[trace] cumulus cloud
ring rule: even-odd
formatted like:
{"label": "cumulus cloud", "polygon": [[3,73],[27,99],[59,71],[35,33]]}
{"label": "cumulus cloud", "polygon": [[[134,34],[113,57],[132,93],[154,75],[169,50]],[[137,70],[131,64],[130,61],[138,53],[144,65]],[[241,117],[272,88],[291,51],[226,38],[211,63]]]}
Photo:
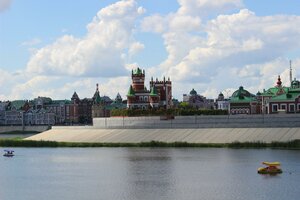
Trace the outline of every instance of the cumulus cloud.
{"label": "cumulus cloud", "polygon": [[27,65],[27,70],[32,73],[34,72],[39,74],[56,75],[83,76],[99,76],[103,77],[120,76],[126,73],[125,65],[126,57],[136,53],[143,48],[143,44],[134,40],[133,34],[137,17],[145,12],[144,8],[139,7],[134,0],[123,0],[106,7],[100,10],[94,18],[92,22],[87,25],[87,33],[85,37],[81,38],[77,38],[72,35],[65,35],[59,38],[52,44],[46,46],[36,51],[30,59]]}
{"label": "cumulus cloud", "polygon": [[[135,39],[135,34],[142,34],[147,31],[162,37],[167,56],[159,65],[146,69],[147,77],[170,77],[173,82],[173,96],[181,99],[183,93],[188,93],[193,87],[199,93],[211,98],[216,97],[221,90],[226,97],[230,95],[241,85],[253,93],[275,85],[278,75],[281,75],[284,85],[289,85],[289,60],[286,55],[300,48],[300,16],[290,15],[257,16],[254,12],[245,8],[241,0],[178,0],[179,9],[164,15],[158,14],[151,14],[143,18],[139,26],[139,21],[146,11],[133,0],[122,0],[100,10],[94,18],[87,26],[87,32],[84,37],[78,38],[70,34],[66,34],[59,38],[53,43],[34,51],[28,63],[26,72],[18,73],[0,72],[3,76],[0,82],[10,85],[17,82],[14,90],[0,89],[9,97],[23,97],[27,94],[36,95],[46,95],[56,98],[70,96],[75,89],[81,97],[90,97],[94,92],[96,83],[100,83],[100,93],[114,97],[118,91],[125,97],[130,81],[130,69],[139,66],[132,58],[146,47],[143,43]],[[299,77],[300,57],[293,59],[294,77]]]}
{"label": "cumulus cloud", "polygon": [[233,10],[231,9],[241,8],[243,5],[242,0],[178,0],[180,7],[178,11],[179,14],[187,15],[197,15],[201,14],[203,17],[203,15],[207,15],[209,13],[217,12],[217,13],[221,11],[223,12],[227,10]]}
{"label": "cumulus cloud", "polygon": [[134,42],[136,43],[132,43],[129,48],[129,53],[128,51],[129,56],[132,56],[136,54],[145,48],[144,44],[143,44],[139,42]]}
{"label": "cumulus cloud", "polygon": [[[227,88],[231,88],[238,87],[240,83],[253,89],[270,87],[271,79],[284,72],[287,66],[283,62],[289,63],[284,57],[287,52],[300,48],[300,41],[297,39],[300,35],[300,16],[283,15],[265,16],[258,16],[253,12],[243,7],[242,1],[236,0],[213,1],[203,0],[177,0],[180,6],[177,12],[164,15],[155,15],[146,17],[142,24],[142,30],[151,32],[162,35],[168,56],[159,66],[161,72],[167,76],[171,76],[174,81],[179,82],[184,85],[196,84],[206,95],[217,95],[219,90],[223,91]],[[206,16],[207,11],[215,13],[217,17],[207,18]],[[268,66],[275,65],[277,70],[273,70],[261,66]],[[177,91],[176,97],[185,92],[183,91]],[[270,78],[263,74],[267,69]],[[179,18],[184,19],[195,19],[193,20],[175,20]],[[276,65],[280,59],[281,67]]]}

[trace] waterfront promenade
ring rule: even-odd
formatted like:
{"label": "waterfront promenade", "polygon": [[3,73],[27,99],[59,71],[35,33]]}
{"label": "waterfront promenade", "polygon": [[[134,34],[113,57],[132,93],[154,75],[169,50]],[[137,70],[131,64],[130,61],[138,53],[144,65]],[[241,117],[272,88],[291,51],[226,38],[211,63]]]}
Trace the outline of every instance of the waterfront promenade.
{"label": "waterfront promenade", "polygon": [[94,118],[94,126],[65,126],[59,127],[55,125],[52,129],[36,135],[32,136],[26,139],[33,140],[58,141],[69,142],[83,142],[116,143],[135,143],[155,141],[167,142],[210,143],[229,143],[237,141],[242,142],[263,142],[270,143],[274,141],[285,142],[293,140],[300,139],[300,114],[286,115],[253,116],[249,115],[243,116],[191,116],[177,117],[172,120],[163,120],[159,117],[130,117],[100,118]]}
{"label": "waterfront promenade", "polygon": [[33,140],[58,141],[70,142],[117,143],[135,143],[155,141],[168,142],[168,143],[175,142],[202,143],[229,143],[237,141],[242,142],[250,142],[259,141],[269,143],[273,141],[280,141],[284,142],[293,140],[300,139],[300,128],[214,128],[192,129],[99,129],[80,127],[55,127],[52,129],[28,138],[26,139]]}

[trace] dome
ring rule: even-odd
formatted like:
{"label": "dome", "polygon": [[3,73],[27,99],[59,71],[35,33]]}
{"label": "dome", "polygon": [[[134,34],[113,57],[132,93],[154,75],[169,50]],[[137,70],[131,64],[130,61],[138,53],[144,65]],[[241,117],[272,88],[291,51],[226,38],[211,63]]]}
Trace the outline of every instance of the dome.
{"label": "dome", "polygon": [[243,88],[243,86],[240,86],[238,90],[235,91],[232,95],[232,97],[252,97],[255,96]]}
{"label": "dome", "polygon": [[197,95],[197,93],[194,89],[194,88],[190,91],[190,95],[193,95],[191,96]]}

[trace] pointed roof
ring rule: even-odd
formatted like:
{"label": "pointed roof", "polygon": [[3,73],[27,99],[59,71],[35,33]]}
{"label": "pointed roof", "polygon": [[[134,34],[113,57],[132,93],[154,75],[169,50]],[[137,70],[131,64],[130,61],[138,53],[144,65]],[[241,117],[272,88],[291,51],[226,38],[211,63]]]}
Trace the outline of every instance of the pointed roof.
{"label": "pointed roof", "polygon": [[79,97],[77,93],[76,92],[75,90],[74,92],[71,99],[79,99]]}
{"label": "pointed roof", "polygon": [[150,94],[148,95],[153,96],[157,96],[158,94],[155,86],[154,85],[151,89]]}
{"label": "pointed roof", "polygon": [[131,74],[136,75],[142,75],[143,73],[143,72],[139,67],[131,72],[133,73]]}
{"label": "pointed roof", "polygon": [[122,102],[122,98],[120,94],[118,93],[115,99],[115,102]]}
{"label": "pointed roof", "polygon": [[15,108],[17,110],[23,109],[22,108],[26,102],[26,100],[14,100],[16,101],[11,101],[11,105],[10,103],[11,107],[11,108]]}
{"label": "pointed roof", "polygon": [[95,98],[94,103],[96,104],[100,104],[101,102],[101,98],[99,92],[95,94]]}
{"label": "pointed roof", "polygon": [[96,86],[96,90],[93,97],[95,105],[96,104],[100,104],[101,103],[101,99],[99,89],[99,85],[97,82]]}
{"label": "pointed roof", "polygon": [[132,85],[130,85],[130,88],[129,88],[127,96],[131,97],[129,96],[135,96],[135,93],[133,89]]}

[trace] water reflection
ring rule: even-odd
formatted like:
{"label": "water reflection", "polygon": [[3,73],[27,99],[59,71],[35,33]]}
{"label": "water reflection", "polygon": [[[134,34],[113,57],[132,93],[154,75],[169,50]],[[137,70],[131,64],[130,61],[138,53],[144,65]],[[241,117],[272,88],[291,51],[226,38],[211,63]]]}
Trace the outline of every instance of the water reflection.
{"label": "water reflection", "polygon": [[[134,200],[147,199],[163,200],[167,199],[178,200],[191,200],[208,199],[225,200],[240,199],[247,200],[258,199],[267,200],[298,199],[300,195],[299,187],[300,167],[299,151],[268,150],[214,149],[188,148],[176,149],[166,148],[48,148],[14,148],[16,156],[12,158],[0,157],[0,200],[15,200],[28,199],[32,200],[49,199],[65,199],[80,200],[84,199],[95,200],[103,199],[124,200]],[[276,176],[266,176],[257,174],[257,169],[262,161],[274,161],[281,161],[283,173]]]}
{"label": "water reflection", "polygon": [[172,190],[174,183],[172,172],[173,172],[172,159],[170,153],[171,149],[150,149],[127,149],[127,157],[128,161],[127,172],[127,179],[129,186],[129,192],[132,199],[156,199],[158,195],[161,198],[173,196]]}

